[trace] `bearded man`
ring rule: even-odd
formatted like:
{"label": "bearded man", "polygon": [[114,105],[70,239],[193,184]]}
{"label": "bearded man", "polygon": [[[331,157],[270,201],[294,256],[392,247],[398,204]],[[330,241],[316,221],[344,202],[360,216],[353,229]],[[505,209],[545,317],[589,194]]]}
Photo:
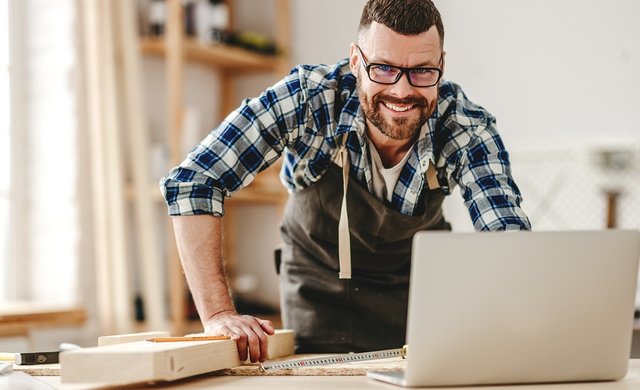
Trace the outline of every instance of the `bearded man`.
{"label": "bearded man", "polygon": [[220,250],[223,200],[250,184],[257,174],[284,156],[281,178],[290,194],[281,227],[284,244],[280,263],[281,304],[284,326],[296,332],[297,352],[338,352],[378,350],[402,346],[405,339],[412,235],[421,230],[451,230],[442,213],[442,201],[457,185],[477,231],[530,230],[530,222],[520,206],[521,196],[511,174],[508,154],[496,129],[495,118],[484,109],[468,100],[459,85],[442,78],[445,69],[444,30],[440,14],[430,0],[369,0],[363,10],[356,42],[351,44],[349,57],[333,65],[299,65],[286,77],[254,99],[248,99],[205,138],[181,165],[173,169],[160,183],[172,217],[183,267],[206,332],[231,336],[236,340],[241,360],[264,361],[267,356],[267,335],[274,332],[271,322],[236,312],[230,295]]}

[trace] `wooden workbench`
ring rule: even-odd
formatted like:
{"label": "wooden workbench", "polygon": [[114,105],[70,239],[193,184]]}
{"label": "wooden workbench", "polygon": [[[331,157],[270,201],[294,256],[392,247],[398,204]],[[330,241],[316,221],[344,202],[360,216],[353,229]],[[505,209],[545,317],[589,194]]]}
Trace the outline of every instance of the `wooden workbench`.
{"label": "wooden workbench", "polygon": [[[227,375],[223,376],[213,373],[175,382],[152,385],[126,386],[126,389],[202,389],[206,388],[227,389],[327,389],[337,390],[358,389],[399,389],[401,388],[370,379],[364,376],[231,376]],[[483,390],[619,390],[640,389],[640,359],[631,359],[627,377],[620,381],[593,383],[555,384],[516,386],[483,386],[477,388]],[[93,388],[90,386],[67,385],[61,386],[59,377],[36,377],[40,380],[56,388],[72,390],[88,389]],[[470,386],[463,389],[472,389]],[[455,389],[450,387],[446,390]]]}

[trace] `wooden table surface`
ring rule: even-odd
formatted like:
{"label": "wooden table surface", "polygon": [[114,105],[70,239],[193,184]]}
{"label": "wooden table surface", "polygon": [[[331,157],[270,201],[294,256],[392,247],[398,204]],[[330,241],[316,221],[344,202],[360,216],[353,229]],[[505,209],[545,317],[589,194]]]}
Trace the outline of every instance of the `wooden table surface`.
{"label": "wooden table surface", "polygon": [[[223,389],[304,389],[308,390],[319,389],[344,390],[351,389],[401,389],[399,387],[370,379],[364,376],[227,376],[209,374],[169,383],[160,383],[153,385],[144,384],[142,385],[121,387],[121,389],[204,389],[208,388]],[[640,359],[631,359],[628,374],[622,381],[610,382],[531,385],[485,386],[477,388],[483,390],[579,390],[623,390],[640,389]],[[46,377],[34,377],[55,388],[74,390],[97,388],[96,386],[78,385],[61,385],[59,377]],[[472,387],[464,387],[465,390]],[[455,389],[450,387],[446,390]]]}

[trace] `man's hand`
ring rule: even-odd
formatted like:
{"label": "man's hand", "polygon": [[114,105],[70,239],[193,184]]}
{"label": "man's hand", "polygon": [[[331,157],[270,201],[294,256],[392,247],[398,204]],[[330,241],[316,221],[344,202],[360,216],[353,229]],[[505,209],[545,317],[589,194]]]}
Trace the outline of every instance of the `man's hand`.
{"label": "man's hand", "polygon": [[202,320],[207,334],[229,336],[236,341],[240,360],[245,361],[248,355],[251,362],[263,362],[268,358],[267,339],[266,334],[270,335],[274,334],[273,326],[270,321],[246,315],[240,315],[235,310],[230,296],[221,255],[221,219],[210,215],[195,215],[193,216],[176,216],[172,218],[174,225],[177,245],[187,281],[193,295],[198,312]]}
{"label": "man's hand", "polygon": [[209,334],[229,336],[236,341],[240,361],[247,361],[247,352],[252,363],[259,362],[264,362],[268,357],[268,349],[267,334],[272,336],[275,332],[271,321],[265,320],[255,317],[247,315],[241,315],[234,311],[224,311],[214,315],[206,322],[205,329],[205,333]]}

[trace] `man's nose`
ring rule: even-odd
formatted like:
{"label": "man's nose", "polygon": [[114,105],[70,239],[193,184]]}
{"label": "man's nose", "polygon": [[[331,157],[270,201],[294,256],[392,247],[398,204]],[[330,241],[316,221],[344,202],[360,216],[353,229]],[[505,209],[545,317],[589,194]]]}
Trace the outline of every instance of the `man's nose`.
{"label": "man's nose", "polygon": [[414,87],[410,84],[409,79],[409,74],[404,71],[400,78],[395,84],[391,85],[390,92],[399,97],[403,97],[412,95],[414,91],[413,92]]}

